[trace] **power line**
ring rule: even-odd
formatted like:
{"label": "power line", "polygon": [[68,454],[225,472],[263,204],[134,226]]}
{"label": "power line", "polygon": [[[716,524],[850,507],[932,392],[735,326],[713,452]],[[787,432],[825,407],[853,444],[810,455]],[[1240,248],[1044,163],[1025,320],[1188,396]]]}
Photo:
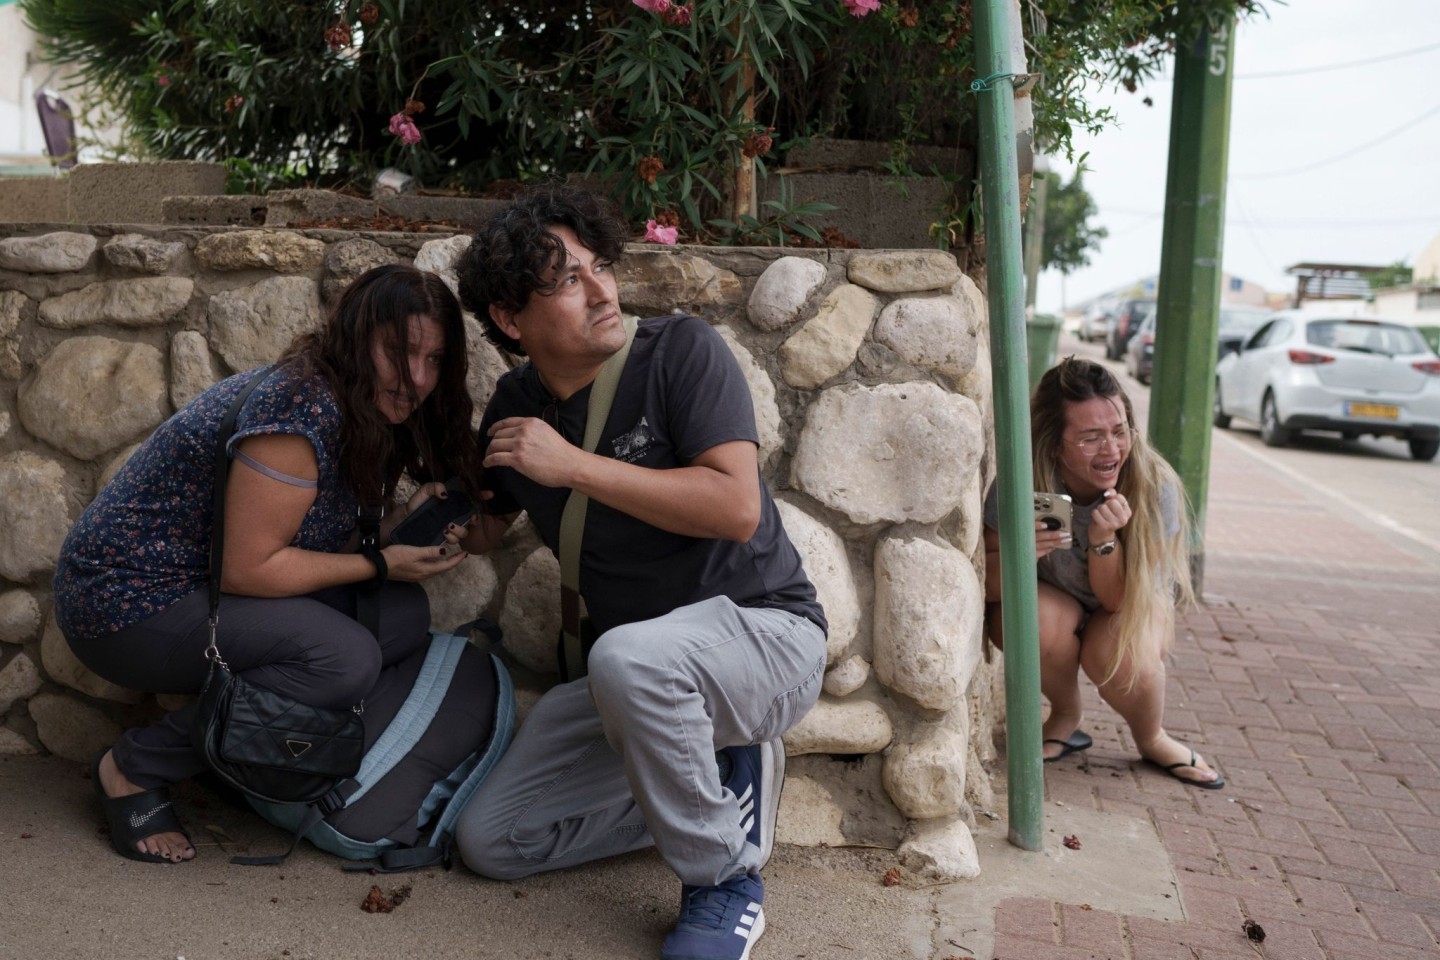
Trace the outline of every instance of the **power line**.
{"label": "power line", "polygon": [[1395,60],[1440,48],[1440,42],[1424,46],[1368,59],[1291,70],[1241,74],[1237,74],[1233,79],[1240,80],[1282,77],[1310,74],[1356,68]]}
{"label": "power line", "polygon": [[1440,106],[1437,106],[1370,141],[1340,154],[1312,163],[1289,169],[1258,174],[1237,175],[1233,178],[1252,180],[1273,178],[1307,172],[1353,156],[1407,131],[1420,122],[1440,113]]}
{"label": "power line", "polygon": [[[1226,215],[1226,220],[1246,225],[1253,224],[1269,228],[1359,227],[1372,227],[1440,223],[1440,211],[1433,215],[1399,218],[1377,219],[1293,218],[1271,219],[1251,219]],[[1104,206],[1099,212],[1114,215],[1150,218],[1163,215],[1163,211]]]}

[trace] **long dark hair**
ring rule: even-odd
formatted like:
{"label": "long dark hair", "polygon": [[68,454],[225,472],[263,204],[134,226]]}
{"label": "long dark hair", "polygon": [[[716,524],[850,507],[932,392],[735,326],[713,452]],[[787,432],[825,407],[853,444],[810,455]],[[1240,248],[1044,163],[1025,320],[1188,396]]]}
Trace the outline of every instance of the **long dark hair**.
{"label": "long dark hair", "polygon": [[[318,373],[326,379],[336,397],[341,415],[340,475],[349,490],[368,510],[378,510],[404,471],[419,483],[459,476],[469,485],[479,481],[479,453],[471,423],[473,406],[466,384],[468,362],[464,322],[458,301],[439,276],[407,266],[386,264],[361,274],[343,293],[320,329],[296,338],[281,359],[299,364],[302,377]],[[378,377],[371,350],[378,337],[400,374],[405,390],[415,392],[407,359],[409,317],[426,316],[436,321],[444,330],[444,352],[436,388],[401,424],[390,424],[379,412],[375,394]]]}
{"label": "long dark hair", "polygon": [[520,343],[502,332],[489,313],[492,304],[514,313],[523,309],[534,292],[549,293],[556,285],[545,277],[551,268],[563,265],[567,248],[549,229],[560,225],[572,229],[580,243],[600,258],[614,263],[623,254],[627,230],[609,201],[599,195],[563,187],[547,186],[528,191],[480,228],[461,257],[457,269],[459,294],[466,307],[482,322],[486,337],[497,346],[517,356],[527,355]]}

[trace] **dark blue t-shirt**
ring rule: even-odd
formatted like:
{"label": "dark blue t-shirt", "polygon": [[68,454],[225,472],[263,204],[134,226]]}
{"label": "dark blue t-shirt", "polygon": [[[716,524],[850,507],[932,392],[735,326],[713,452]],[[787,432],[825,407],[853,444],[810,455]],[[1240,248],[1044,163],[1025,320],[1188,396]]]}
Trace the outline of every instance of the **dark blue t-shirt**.
{"label": "dark blue t-shirt", "polygon": [[[669,533],[591,499],[582,540],[579,588],[598,631],[661,616],[679,607],[724,595],[740,606],[781,608],[810,619],[825,630],[824,614],[796,550],[786,535],[770,492],[761,477],[761,520],[754,536],[746,543]],[[737,362],[720,336],[701,318],[674,315],[641,321],[595,453],[653,469],[680,468],[718,444],[740,440],[759,444],[750,394]],[[479,430],[482,452],[489,446],[489,425],[508,417],[542,417],[578,447],[583,441],[590,390],[588,386],[560,403],[548,393],[532,365],[527,363],[501,377]],[[502,516],[526,510],[545,544],[558,551],[560,518],[571,489],[542,486],[510,468],[489,468],[486,483],[495,493],[485,510]]]}

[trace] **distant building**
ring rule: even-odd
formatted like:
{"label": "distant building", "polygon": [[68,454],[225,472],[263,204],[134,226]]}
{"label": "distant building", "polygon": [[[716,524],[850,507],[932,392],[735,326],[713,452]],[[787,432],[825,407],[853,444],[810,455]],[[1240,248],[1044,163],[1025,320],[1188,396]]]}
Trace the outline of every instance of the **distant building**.
{"label": "distant building", "polygon": [[[1260,285],[1228,273],[1221,273],[1220,303],[1228,305],[1245,305],[1270,306],[1273,295]],[[1115,288],[1072,306],[1069,311],[1079,314],[1102,302],[1134,298],[1156,299],[1158,290],[1158,276],[1152,275],[1123,286]]]}
{"label": "distant building", "polygon": [[1375,290],[1371,312],[1384,317],[1407,322],[1417,326],[1440,326],[1440,235],[1416,258],[1411,283]]}

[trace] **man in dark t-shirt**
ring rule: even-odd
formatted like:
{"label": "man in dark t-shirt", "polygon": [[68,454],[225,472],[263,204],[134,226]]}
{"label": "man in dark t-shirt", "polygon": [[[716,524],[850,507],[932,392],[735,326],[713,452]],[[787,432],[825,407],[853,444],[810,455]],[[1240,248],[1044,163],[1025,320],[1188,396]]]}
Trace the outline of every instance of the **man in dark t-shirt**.
{"label": "man in dark t-shirt", "polygon": [[680,918],[660,949],[662,960],[744,958],[764,928],[762,868],[770,853],[784,761],[780,736],[815,703],[825,666],[825,617],[758,468],[758,439],[748,387],[725,342],[703,320],[683,314],[640,321],[594,454],[582,449],[592,386],[602,366],[628,342],[611,267],[624,248],[624,229],[596,196],[553,189],[527,194],[481,229],[460,264],[461,300],[484,322],[488,338],[529,361],[501,378],[484,416],[480,436],[490,498],[461,543],[474,553],[491,548],[522,509],[552,551],[558,551],[562,513],[573,492],[590,498],[580,549],[579,590],[599,635],[588,657],[588,676],[552,688],[532,709],[509,751],[466,808],[456,833],[466,865],[487,877],[514,878],[653,845],[683,882]]}

